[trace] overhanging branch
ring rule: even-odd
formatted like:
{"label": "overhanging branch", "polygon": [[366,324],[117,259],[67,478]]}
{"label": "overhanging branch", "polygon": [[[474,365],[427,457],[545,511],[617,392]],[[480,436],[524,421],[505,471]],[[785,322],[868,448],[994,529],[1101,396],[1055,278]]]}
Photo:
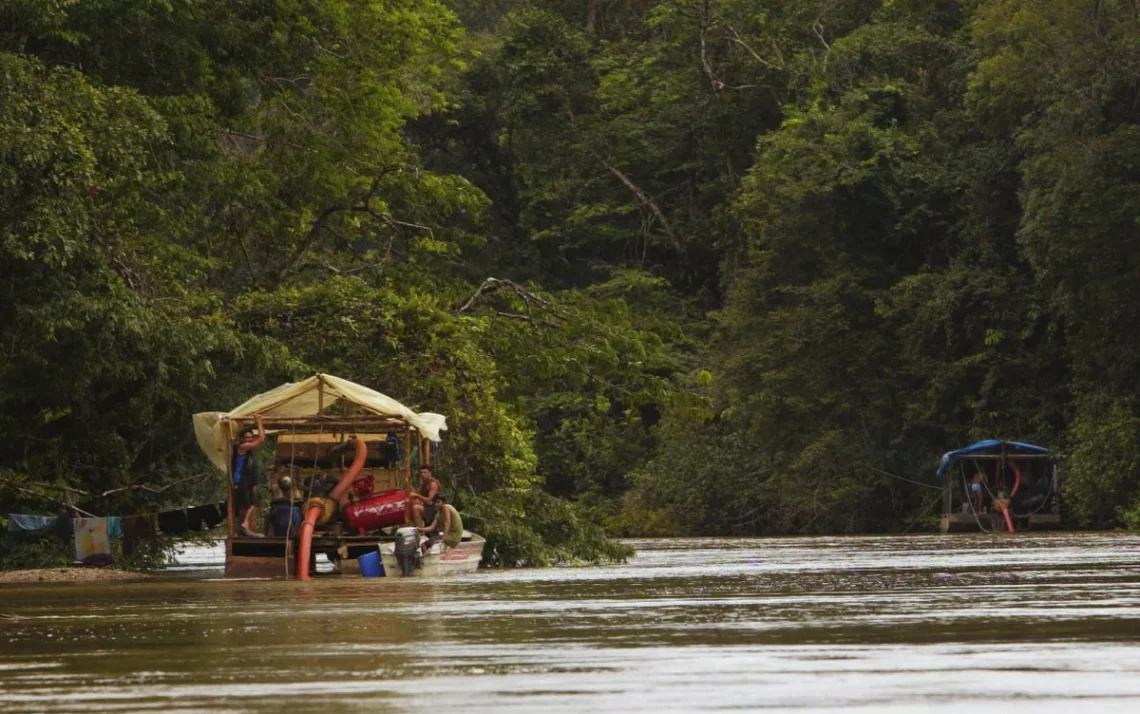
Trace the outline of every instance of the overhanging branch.
{"label": "overhanging branch", "polygon": [[[556,309],[549,301],[526,289],[511,280],[488,277],[462,306],[456,310],[456,314],[461,314],[472,308],[480,298],[503,287],[509,288],[527,304],[528,308],[536,308],[552,315],[561,320],[565,320],[566,316]],[[533,324],[541,324],[551,327],[557,327],[556,323],[543,320],[536,321],[532,316],[495,310],[496,314],[504,318],[527,321]]]}

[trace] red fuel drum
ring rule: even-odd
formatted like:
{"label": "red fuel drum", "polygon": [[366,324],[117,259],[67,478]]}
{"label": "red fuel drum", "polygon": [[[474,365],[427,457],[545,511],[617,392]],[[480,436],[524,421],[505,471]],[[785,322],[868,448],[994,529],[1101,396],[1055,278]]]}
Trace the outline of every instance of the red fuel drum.
{"label": "red fuel drum", "polygon": [[368,499],[351,505],[344,508],[343,514],[346,525],[350,528],[359,531],[362,536],[365,531],[374,530],[390,526],[401,525],[405,522],[405,504],[406,496],[404,490],[396,489],[382,492]]}

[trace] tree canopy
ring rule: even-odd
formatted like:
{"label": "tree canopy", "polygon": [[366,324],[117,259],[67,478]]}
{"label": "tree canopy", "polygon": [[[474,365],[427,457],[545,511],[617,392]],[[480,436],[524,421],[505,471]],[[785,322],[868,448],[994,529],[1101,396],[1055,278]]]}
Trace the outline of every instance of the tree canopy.
{"label": "tree canopy", "polygon": [[1140,12],[1133,3],[1099,0],[903,0],[397,1],[10,0],[0,5],[0,513],[70,504],[119,513],[215,494],[221,484],[195,449],[188,417],[319,369],[347,377],[451,418],[441,473],[462,509],[480,521],[504,564],[622,558],[610,535],[859,532],[900,528],[922,515],[927,495],[907,480],[931,483],[938,454],[979,437],[1041,442],[1067,457],[1064,499],[1076,525],[1140,524],[1140,369],[1130,327],[1140,315],[1139,164]]}

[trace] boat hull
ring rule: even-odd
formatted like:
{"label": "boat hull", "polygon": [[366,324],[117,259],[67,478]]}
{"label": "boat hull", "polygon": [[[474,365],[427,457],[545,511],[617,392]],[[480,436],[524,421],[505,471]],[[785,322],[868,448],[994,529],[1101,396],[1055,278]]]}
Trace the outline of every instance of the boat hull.
{"label": "boat hull", "polygon": [[[437,543],[423,556],[422,566],[407,577],[436,578],[473,572],[477,570],[482,559],[482,554],[485,541],[481,536],[465,531],[463,541],[454,548],[445,548],[442,543]],[[385,577],[404,577],[395,554],[395,547],[393,543],[382,543],[379,548]]]}

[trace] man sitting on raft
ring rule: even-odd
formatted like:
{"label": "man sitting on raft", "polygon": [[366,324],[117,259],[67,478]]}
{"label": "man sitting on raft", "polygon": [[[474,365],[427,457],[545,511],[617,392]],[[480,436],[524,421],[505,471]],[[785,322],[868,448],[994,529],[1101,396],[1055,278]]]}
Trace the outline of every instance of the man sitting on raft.
{"label": "man sitting on raft", "polygon": [[437,515],[430,524],[418,528],[423,533],[428,534],[428,539],[423,545],[423,552],[427,552],[435,542],[442,540],[447,548],[454,548],[462,541],[463,527],[462,518],[456,509],[448,503],[442,494],[436,493],[431,500]]}
{"label": "man sitting on raft", "polygon": [[420,466],[419,473],[421,484],[418,492],[409,494],[409,499],[413,505],[413,521],[417,527],[422,528],[426,522],[434,522],[436,515],[436,509],[433,504],[433,499],[440,491],[440,482],[433,477],[432,467],[426,464]]}

